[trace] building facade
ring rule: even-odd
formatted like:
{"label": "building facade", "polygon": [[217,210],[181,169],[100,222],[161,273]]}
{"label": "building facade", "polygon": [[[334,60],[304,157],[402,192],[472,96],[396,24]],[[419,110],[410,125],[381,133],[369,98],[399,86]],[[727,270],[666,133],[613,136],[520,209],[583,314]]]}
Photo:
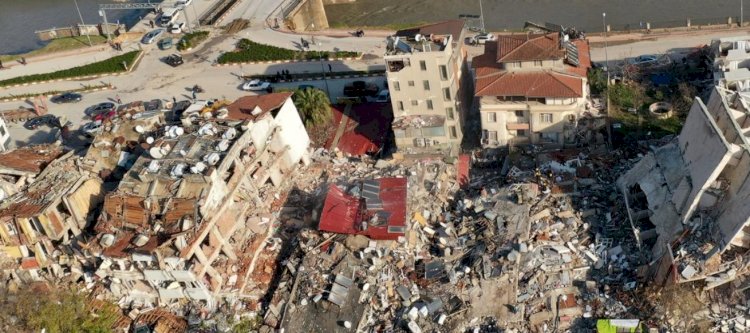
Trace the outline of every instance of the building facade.
{"label": "building facade", "polygon": [[517,144],[550,144],[561,145],[574,139],[578,115],[585,110],[589,95],[586,74],[591,65],[588,44],[585,40],[569,40],[567,36],[557,33],[551,33],[540,35],[515,35],[499,36],[496,41],[488,41],[483,54],[472,59],[475,70],[475,96],[478,98],[482,132],[482,146],[486,148],[500,147]]}
{"label": "building facade", "polygon": [[462,46],[465,36],[463,20],[453,20],[399,31],[393,36],[388,37],[388,44],[385,56],[387,84],[389,88],[394,116],[393,128],[397,147],[401,151],[419,151],[436,149],[448,149],[457,154],[463,137],[462,128],[464,116],[471,103],[471,96],[466,97],[466,91],[471,91],[468,68],[466,64],[466,52]]}

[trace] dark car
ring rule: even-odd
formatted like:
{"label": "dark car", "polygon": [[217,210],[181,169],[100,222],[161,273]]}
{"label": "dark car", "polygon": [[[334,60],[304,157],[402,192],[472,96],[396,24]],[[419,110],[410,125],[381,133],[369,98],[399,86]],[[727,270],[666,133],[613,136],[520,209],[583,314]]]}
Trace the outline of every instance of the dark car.
{"label": "dark car", "polygon": [[377,95],[379,91],[377,85],[363,81],[355,81],[350,84],[344,87],[344,95],[348,97],[373,97]]}
{"label": "dark car", "polygon": [[47,125],[51,127],[60,127],[59,119],[55,116],[50,114],[40,116],[27,120],[24,124],[24,128],[31,130],[35,129],[42,125]]}
{"label": "dark car", "polygon": [[88,116],[92,117],[92,118],[100,114],[110,112],[114,112],[116,107],[114,103],[110,102],[103,102],[90,107],[86,109],[85,114]]}
{"label": "dark car", "polygon": [[165,63],[166,63],[173,67],[176,67],[184,63],[184,61],[181,55],[177,54],[171,54],[164,59]]}
{"label": "dark car", "polygon": [[152,100],[143,102],[144,110],[146,112],[152,112],[161,111],[163,108],[163,104],[162,100],[158,99],[154,99]]}
{"label": "dark car", "polygon": [[316,87],[312,85],[302,84],[297,87],[298,90],[315,89]]}
{"label": "dark car", "polygon": [[82,100],[82,95],[77,93],[68,92],[52,97],[50,100],[54,103],[73,103],[78,102]]}

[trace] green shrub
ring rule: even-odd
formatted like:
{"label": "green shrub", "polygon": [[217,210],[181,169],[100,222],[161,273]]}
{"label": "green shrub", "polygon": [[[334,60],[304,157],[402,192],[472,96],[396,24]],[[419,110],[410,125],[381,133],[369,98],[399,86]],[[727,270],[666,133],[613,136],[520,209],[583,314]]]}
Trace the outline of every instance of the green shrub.
{"label": "green shrub", "polygon": [[101,74],[123,72],[126,70],[123,66],[124,61],[129,69],[133,65],[135,60],[141,51],[133,51],[101,61],[82,66],[72,68],[49,73],[36,74],[18,77],[0,81],[0,86],[19,84],[50,80],[70,78],[75,77],[96,75]]}
{"label": "green shrub", "polygon": [[221,55],[218,59],[218,63],[222,64],[242,62],[270,61],[289,60],[320,59],[326,59],[350,57],[358,57],[360,54],[356,52],[344,51],[331,52],[325,51],[296,51],[263,44],[260,44],[247,39],[241,39],[237,44],[237,49],[231,52],[227,52]]}
{"label": "green shrub", "polygon": [[183,35],[183,36],[177,44],[177,50],[181,51],[192,48],[196,46],[201,43],[207,39],[209,35],[209,31],[197,31],[189,33]]}

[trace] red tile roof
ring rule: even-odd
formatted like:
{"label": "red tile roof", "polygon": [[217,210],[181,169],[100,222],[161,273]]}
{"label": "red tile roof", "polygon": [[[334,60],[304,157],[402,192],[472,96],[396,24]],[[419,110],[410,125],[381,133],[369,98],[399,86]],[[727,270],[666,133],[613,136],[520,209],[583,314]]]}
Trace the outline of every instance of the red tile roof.
{"label": "red tile roof", "polygon": [[[336,185],[331,185],[328,193],[320,219],[319,230],[336,233],[365,235],[373,239],[394,240],[404,235],[406,223],[406,204],[407,180],[403,178],[383,178],[375,180],[379,183],[379,198],[382,203],[382,209],[367,209],[367,203],[363,197],[355,197],[345,192]],[[385,224],[376,226],[370,225],[363,231],[362,226],[374,217],[384,213],[388,216]],[[401,231],[388,230],[392,228],[400,229]]]}
{"label": "red tile roof", "polygon": [[[273,110],[280,108],[288,98],[292,96],[293,92],[280,92],[261,95],[245,96],[238,99],[226,107],[229,111],[228,118],[236,120],[255,120]],[[256,106],[263,112],[257,115],[251,115]]]}
{"label": "red tile roof", "polygon": [[498,36],[497,42],[496,59],[497,62],[511,62],[541,60],[553,60],[562,59],[565,55],[565,51],[561,46],[558,32],[539,35],[526,34],[520,35],[504,35]]}
{"label": "red tile roof", "polygon": [[581,78],[576,76],[547,70],[541,71],[515,72],[504,72],[477,78],[475,86],[475,96],[520,96],[536,98],[574,98],[583,96],[583,83]]}
{"label": "red tile roof", "polygon": [[63,148],[59,145],[39,145],[23,147],[0,154],[0,169],[4,168],[17,171],[32,173],[39,173],[52,161],[63,155]]}

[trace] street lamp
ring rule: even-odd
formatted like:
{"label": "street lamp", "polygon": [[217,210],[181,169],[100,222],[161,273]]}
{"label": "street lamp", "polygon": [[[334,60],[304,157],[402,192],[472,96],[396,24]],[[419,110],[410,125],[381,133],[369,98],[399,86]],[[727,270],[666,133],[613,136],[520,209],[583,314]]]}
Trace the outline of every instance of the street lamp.
{"label": "street lamp", "polygon": [[743,25],[744,21],[743,4],[743,0],[740,0],[740,29]]}
{"label": "street lamp", "polygon": [[606,79],[607,79],[605,87],[606,95],[607,129],[608,137],[608,141],[609,147],[612,147],[611,119],[610,106],[610,96],[609,92],[610,76],[608,61],[607,42],[607,33],[606,16],[606,12],[602,12],[603,26],[604,35],[605,51],[605,63]]}
{"label": "street lamp", "polygon": [[[81,21],[81,25],[85,25],[79,8],[77,2],[77,0],[74,0],[74,3],[76,7],[79,17]],[[87,30],[86,35],[88,41],[88,45],[91,46],[92,46],[91,40],[89,34]],[[80,28],[79,31],[80,33]]]}

